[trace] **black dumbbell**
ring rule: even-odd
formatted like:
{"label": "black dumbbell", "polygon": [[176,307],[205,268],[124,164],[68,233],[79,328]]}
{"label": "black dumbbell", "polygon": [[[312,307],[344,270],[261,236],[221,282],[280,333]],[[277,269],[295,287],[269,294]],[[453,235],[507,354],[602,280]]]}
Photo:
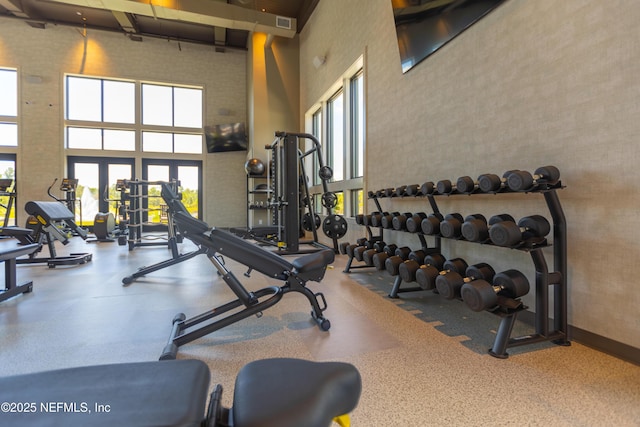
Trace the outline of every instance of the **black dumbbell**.
{"label": "black dumbbell", "polygon": [[396,250],[395,255],[390,257],[385,260],[385,268],[388,273],[392,276],[398,276],[398,269],[401,263],[406,260],[411,252],[411,249],[407,247],[401,247]]}
{"label": "black dumbbell", "polygon": [[384,197],[393,197],[396,193],[396,189],[394,188],[386,188],[383,190]]}
{"label": "black dumbbell", "polygon": [[374,212],[371,214],[364,214],[362,218],[362,225],[365,226],[369,226],[371,221],[372,215],[378,212]]}
{"label": "black dumbbell", "polygon": [[355,244],[351,244],[346,246],[345,252],[350,258],[354,258],[355,254],[355,250],[360,247],[364,247],[366,250],[366,245],[368,244],[368,240],[365,238],[358,238]]}
{"label": "black dumbbell", "polygon": [[496,192],[506,187],[507,187],[507,181],[510,174],[518,171],[516,170],[505,171],[501,179],[498,175],[492,174],[483,174],[478,177],[478,187],[481,191],[486,193],[491,192]]}
{"label": "black dumbbell", "polygon": [[382,228],[387,229],[393,229],[393,224],[392,222],[394,217],[401,214],[398,212],[391,212],[393,213],[389,213],[386,215],[382,216],[381,223]]}
{"label": "black dumbbell", "polygon": [[393,229],[397,231],[401,231],[406,230],[406,222],[408,218],[412,217],[412,213],[408,212],[403,213],[403,214],[393,217],[392,222]]}
{"label": "black dumbbell", "polygon": [[462,236],[468,241],[477,242],[483,242],[489,239],[489,227],[500,221],[515,221],[509,214],[501,214],[492,216],[487,223],[486,219],[482,216],[478,217],[475,215],[471,215],[466,217],[461,229]]}
{"label": "black dumbbell", "polygon": [[457,238],[461,236],[461,229],[464,219],[461,214],[457,213],[452,213],[445,216],[443,220],[440,224],[440,233],[442,237],[449,238]]}
{"label": "black dumbbell", "polygon": [[406,185],[403,185],[396,188],[393,195],[395,197],[401,197],[405,195]]}
{"label": "black dumbbell", "polygon": [[381,198],[386,197],[386,189],[381,189],[376,191],[376,198]]}
{"label": "black dumbbell", "polygon": [[356,224],[361,225],[365,225],[364,222],[364,215],[362,214],[357,214],[355,217]]}
{"label": "black dumbbell", "polygon": [[377,197],[377,193],[371,190],[369,190],[367,194],[369,199],[372,199]]}
{"label": "black dumbbell", "polygon": [[463,275],[468,267],[468,265],[465,260],[461,258],[457,258],[446,260],[441,266],[436,262],[439,260],[432,260],[433,263],[428,262],[428,257],[425,257],[425,264],[421,266],[416,272],[415,280],[422,289],[427,290],[432,290],[436,288],[436,280],[439,276],[441,272],[450,272],[448,271],[456,272]]}
{"label": "black dumbbell", "polygon": [[455,271],[441,272],[436,279],[436,286],[438,293],[446,299],[453,299],[461,296],[461,289],[464,284],[477,280],[491,281],[495,275],[495,271],[489,264],[483,263],[479,263],[468,267],[465,271],[465,276]]}
{"label": "black dumbbell", "polygon": [[510,174],[507,180],[508,187],[514,191],[527,191],[539,185],[544,184],[552,185],[557,183],[560,178],[560,173],[557,167],[553,166],[545,166],[536,169],[533,175],[525,171],[517,171]]}
{"label": "black dumbbell", "polygon": [[382,225],[382,218],[383,216],[388,214],[388,212],[375,212],[371,214],[371,217],[369,221],[369,225],[373,227],[381,227]]}
{"label": "black dumbbell", "polygon": [[407,185],[404,192],[406,196],[415,196],[419,194],[421,187],[419,184],[410,184],[412,185]]}
{"label": "black dumbbell", "polygon": [[422,260],[412,259],[408,259],[401,264],[398,269],[399,270],[398,274],[404,282],[412,282],[416,280],[416,274],[420,269],[430,267],[434,268],[436,270],[436,274],[441,271],[446,260],[444,256],[435,252],[434,254],[426,255]]}
{"label": "black dumbbell", "polygon": [[342,242],[341,244],[340,242],[339,249],[340,253],[344,255],[347,254],[347,247],[351,244],[348,242]]}
{"label": "black dumbbell", "polygon": [[520,219],[517,224],[512,221],[503,221],[493,224],[489,229],[489,235],[491,240],[495,245],[507,247],[513,246],[523,241],[533,238],[541,238],[550,233],[550,225],[548,220],[544,217],[540,215],[532,215]]}
{"label": "black dumbbell", "polygon": [[456,184],[456,188],[458,192],[468,194],[473,193],[478,187],[478,183],[469,176],[462,176],[457,179]]}
{"label": "black dumbbell", "polygon": [[427,181],[421,185],[419,195],[425,196],[433,194],[435,190],[435,186],[433,182],[429,181]]}
{"label": "black dumbbell", "polygon": [[421,221],[421,229],[423,234],[428,235],[436,235],[440,233],[440,225],[444,217],[439,213],[435,213],[429,215]]}
{"label": "black dumbbell", "polygon": [[479,280],[463,284],[461,291],[461,296],[463,300],[472,310],[477,312],[494,308],[499,304],[500,297],[504,297],[514,299],[526,295],[530,289],[530,285],[528,280],[524,274],[517,270],[512,269],[496,274],[493,279],[493,285],[484,280]]}
{"label": "black dumbbell", "polygon": [[440,180],[442,181],[438,181],[436,185],[436,189],[439,194],[450,194],[456,191],[456,186],[449,180]]}
{"label": "black dumbbell", "polygon": [[419,212],[412,215],[411,217],[407,218],[405,226],[407,231],[412,233],[416,233],[421,231],[421,221],[427,217],[426,213],[422,212]]}
{"label": "black dumbbell", "polygon": [[378,253],[383,252],[386,245],[387,244],[383,241],[378,240],[373,244],[373,248],[365,250],[362,255],[362,260],[365,264],[369,266],[373,266],[373,256]]}
{"label": "black dumbbell", "polygon": [[385,262],[389,257],[394,256],[397,249],[398,249],[397,245],[393,244],[389,244],[384,247],[382,251],[377,253],[372,256],[373,264],[377,270],[385,270]]}

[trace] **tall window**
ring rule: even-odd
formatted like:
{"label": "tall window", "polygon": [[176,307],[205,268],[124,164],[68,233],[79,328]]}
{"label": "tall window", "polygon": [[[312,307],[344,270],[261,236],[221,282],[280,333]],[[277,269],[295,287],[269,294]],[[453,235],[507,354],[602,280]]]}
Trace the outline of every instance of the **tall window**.
{"label": "tall window", "polygon": [[[65,113],[65,136],[67,148],[78,149],[136,151],[136,141],[141,140],[141,151],[152,152],[201,154],[203,138],[202,112],[203,114],[203,88],[144,83],[132,81],[68,75],[65,81],[66,96]],[[139,108],[137,102],[138,94],[141,101]]]}
{"label": "tall window", "polygon": [[[307,129],[321,141],[326,162],[333,169],[333,177],[328,186],[330,191],[334,192],[339,199],[339,206],[332,211],[349,216],[353,216],[364,211],[363,186],[364,169],[365,161],[364,157],[365,137],[365,104],[363,59],[359,58],[343,75],[309,111],[306,116]],[[320,194],[323,190],[317,177],[317,171],[314,172],[312,193]]]}
{"label": "tall window", "polygon": [[351,146],[352,150],[351,155],[352,162],[351,169],[351,178],[356,178],[364,176],[364,112],[363,73],[361,69],[350,81],[351,101],[351,107],[350,111],[351,115]]}
{"label": "tall window", "polygon": [[202,106],[203,98],[201,89],[143,83],[142,88],[142,151],[185,153],[202,153]]}
{"label": "tall window", "polygon": [[17,70],[6,68],[0,68],[0,146],[7,146],[14,147],[18,145],[18,127],[17,123],[18,109],[18,87]]}
{"label": "tall window", "polygon": [[328,120],[328,139],[327,143],[329,158],[329,164],[333,170],[333,181],[342,181],[344,178],[345,162],[344,119],[344,98],[342,88],[338,93],[331,98],[327,104]]}
{"label": "tall window", "polygon": [[67,148],[79,149],[135,151],[135,99],[136,95],[134,82],[72,76],[67,76],[65,84],[66,93],[65,116],[66,121],[65,134]]}

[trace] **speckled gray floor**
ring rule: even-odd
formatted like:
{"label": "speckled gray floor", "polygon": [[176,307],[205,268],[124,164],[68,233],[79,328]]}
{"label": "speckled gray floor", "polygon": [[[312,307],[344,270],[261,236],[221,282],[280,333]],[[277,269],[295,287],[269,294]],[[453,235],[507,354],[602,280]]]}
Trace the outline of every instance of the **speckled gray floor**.
{"label": "speckled gray floor", "polygon": [[[314,360],[339,360],[355,364],[363,376],[363,393],[359,405],[352,415],[352,426],[437,426],[448,425],[640,426],[640,368],[576,343],[566,347],[544,344],[509,350],[511,356],[503,361],[487,355],[498,320],[487,313],[474,313],[456,301],[448,302],[433,294],[403,294],[400,300],[387,299],[385,286],[390,287],[390,279],[365,268],[349,275],[342,272],[347,259],[340,255],[321,283],[310,282],[308,287],[324,293],[329,306],[325,313],[333,325],[328,333],[320,331],[310,319],[310,306],[304,297],[291,292],[260,318],[249,318],[181,347],[178,358],[197,358],[209,364],[214,382],[224,385],[223,403],[230,406],[235,375],[248,361],[271,357],[296,357]],[[190,317],[234,298],[204,255],[151,274],[124,288],[120,280],[140,267],[169,258],[167,247],[143,247],[131,251],[114,243],[86,243],[75,237],[70,245],[59,249],[60,254],[76,251],[93,252],[93,260],[87,265],[49,269],[43,265],[18,265],[19,280],[33,279],[35,291],[0,303],[0,376],[75,366],[157,360],[168,338],[173,317],[180,311]],[[227,259],[227,264],[251,291],[276,283],[255,272],[250,278],[243,277],[246,267]],[[194,249],[188,241],[180,246],[182,253]]]}

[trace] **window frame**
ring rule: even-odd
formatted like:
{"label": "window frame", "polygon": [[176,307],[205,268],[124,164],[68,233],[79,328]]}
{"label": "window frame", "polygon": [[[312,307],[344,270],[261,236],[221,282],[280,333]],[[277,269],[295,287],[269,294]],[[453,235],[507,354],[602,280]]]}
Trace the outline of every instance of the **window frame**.
{"label": "window frame", "polygon": [[[4,149],[18,149],[20,138],[20,128],[19,124],[20,110],[20,83],[19,72],[17,68],[0,66],[0,71],[5,71],[14,73],[15,77],[15,94],[13,94],[16,102],[15,109],[15,115],[10,114],[6,115],[0,114],[0,124],[4,125],[15,126],[15,143],[11,144],[5,144],[0,140],[0,146]],[[3,96],[6,96],[5,88],[1,88],[0,93],[3,93]]]}
{"label": "window frame", "polygon": [[[356,197],[359,191],[364,195],[364,178],[366,166],[366,74],[362,55],[345,72],[305,114],[305,128],[320,141],[322,148],[322,154],[329,166],[334,167],[333,145],[331,140],[332,124],[330,110],[330,103],[338,94],[342,93],[343,101],[343,178],[338,180],[332,179],[327,185],[329,191],[343,194],[345,217],[353,217],[364,210],[365,199]],[[306,166],[306,170],[313,170],[312,186],[309,191],[313,194],[322,193],[323,189],[317,175],[317,157],[306,160],[315,162],[313,167]],[[357,162],[361,159],[362,172],[357,174]],[[352,85],[362,82],[360,94]],[[362,144],[353,143],[361,137]],[[360,100],[360,104],[356,103],[358,95]],[[361,104],[361,111],[355,108]],[[356,130],[352,126],[359,126]],[[317,127],[320,120],[321,126]],[[325,215],[326,209],[322,209]]]}

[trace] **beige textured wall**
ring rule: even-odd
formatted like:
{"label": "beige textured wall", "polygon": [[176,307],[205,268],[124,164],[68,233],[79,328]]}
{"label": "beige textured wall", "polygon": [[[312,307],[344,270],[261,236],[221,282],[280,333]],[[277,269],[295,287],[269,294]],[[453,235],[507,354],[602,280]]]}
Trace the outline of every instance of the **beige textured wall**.
{"label": "beige textured wall", "polygon": [[[20,106],[20,126],[22,144],[17,151],[18,157],[19,213],[27,200],[47,199],[46,190],[54,178],[66,176],[63,142],[63,73],[69,73],[185,84],[202,85],[205,89],[205,125],[233,122],[247,121],[247,100],[246,83],[247,53],[239,51],[215,52],[212,47],[200,45],[147,38],[141,43],[132,42],[121,34],[90,30],[84,39],[76,28],[50,25],[44,30],[31,28],[22,21],[0,17],[0,65],[18,68],[20,74],[19,89],[23,102]],[[207,154],[196,158],[204,160],[204,201],[205,221],[220,227],[244,225],[246,216],[244,166],[246,152]],[[30,83],[27,76],[38,76],[42,83]],[[162,157],[166,155],[149,153],[145,157]],[[131,152],[113,154],[131,157]],[[229,114],[219,115],[220,109],[227,110]],[[5,152],[17,150],[1,149]],[[194,156],[183,156],[190,159]]]}
{"label": "beige textured wall", "polygon": [[[510,0],[404,76],[401,72],[390,1],[386,0],[322,0],[300,36],[301,106],[305,112],[359,55],[366,53],[367,123],[366,184],[369,189],[457,177],[513,169],[531,170],[550,163],[559,167],[566,188],[558,192],[568,223],[569,324],[636,348],[640,347],[640,293],[636,291],[635,264],[640,257],[640,229],[636,225],[640,200],[639,144],[640,124],[640,4],[634,0],[599,2],[579,0]],[[488,216],[506,211],[517,217],[538,213],[550,216],[541,195],[502,195],[492,196],[439,198],[441,212],[482,213]],[[445,242],[443,249],[450,256],[463,256],[471,262],[491,262],[497,269],[519,268],[533,280],[533,268],[529,256],[520,252],[461,243]],[[429,211],[426,201],[404,201],[382,206],[387,210]],[[311,67],[312,57],[319,54],[327,54],[327,64],[318,71]],[[389,232],[386,240],[396,240],[416,246],[418,242]],[[364,233],[351,232],[350,239]],[[534,307],[533,295],[526,299]]]}

